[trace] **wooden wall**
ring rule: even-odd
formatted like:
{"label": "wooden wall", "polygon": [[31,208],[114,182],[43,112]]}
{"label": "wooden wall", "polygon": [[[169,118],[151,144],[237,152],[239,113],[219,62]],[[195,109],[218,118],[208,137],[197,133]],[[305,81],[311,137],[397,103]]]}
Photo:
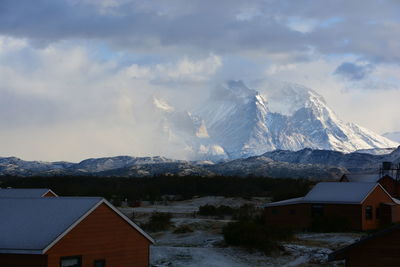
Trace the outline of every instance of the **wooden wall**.
{"label": "wooden wall", "polygon": [[[266,217],[266,221],[267,225],[281,226],[286,227],[290,227],[300,229],[308,228],[311,224],[312,220],[311,209],[311,204],[293,204],[291,205],[280,206],[274,207],[268,207],[265,209]],[[351,225],[352,229],[361,230],[362,225],[361,222],[361,205],[335,204],[320,204],[324,206],[324,217],[346,217]],[[294,215],[292,210],[295,210]]]}
{"label": "wooden wall", "polygon": [[372,239],[351,249],[347,252],[346,259],[346,266],[351,267],[374,267],[378,266],[387,267],[391,267],[400,266],[400,228],[383,236]]}
{"label": "wooden wall", "polygon": [[[381,223],[379,217],[377,219],[377,208],[379,208],[381,203],[393,203],[393,201],[390,196],[389,196],[385,193],[383,189],[378,186],[364,201],[362,205],[362,230],[370,230],[379,228]],[[372,206],[373,208],[373,213],[372,220],[368,220],[366,219],[365,210],[367,206]]]}
{"label": "wooden wall", "polygon": [[0,266],[5,267],[36,267],[46,267],[47,265],[47,256],[43,255],[30,255],[8,254],[0,254]]}

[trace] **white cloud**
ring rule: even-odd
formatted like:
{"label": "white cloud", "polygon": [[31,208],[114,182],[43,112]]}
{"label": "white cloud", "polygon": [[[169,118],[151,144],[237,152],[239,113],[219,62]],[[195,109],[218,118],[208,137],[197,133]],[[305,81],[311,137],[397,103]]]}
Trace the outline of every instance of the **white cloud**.
{"label": "white cloud", "polygon": [[[123,154],[138,155],[155,155],[166,153],[172,157],[184,157],[185,153],[169,146],[161,136],[158,127],[158,117],[152,113],[149,101],[153,94],[167,94],[168,90],[172,91],[176,103],[183,102],[180,93],[176,91],[176,84],[182,83],[188,86],[209,81],[222,65],[220,56],[212,55],[194,60],[184,57],[174,62],[151,64],[131,64],[126,66],[112,60],[105,61],[92,57],[88,47],[63,43],[51,45],[43,49],[36,49],[22,45],[11,50],[7,48],[10,43],[19,44],[18,40],[7,40],[7,46],[1,38],[0,63],[0,123],[3,128],[0,143],[3,156],[14,155],[29,159],[56,160],[79,160],[85,157]],[[17,62],[22,54],[33,61],[25,62],[35,66],[27,68]],[[190,93],[191,88],[186,88],[183,94]],[[13,59],[13,63],[9,65],[9,59]]]}

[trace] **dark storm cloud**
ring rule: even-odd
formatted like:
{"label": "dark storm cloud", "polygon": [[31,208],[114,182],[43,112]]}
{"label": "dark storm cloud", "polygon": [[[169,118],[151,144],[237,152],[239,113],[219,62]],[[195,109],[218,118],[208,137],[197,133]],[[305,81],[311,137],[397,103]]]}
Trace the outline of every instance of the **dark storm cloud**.
{"label": "dark storm cloud", "polygon": [[363,65],[358,64],[349,62],[343,62],[342,64],[337,67],[334,73],[334,74],[339,75],[349,80],[356,81],[361,80],[367,77],[368,74],[373,70],[373,66],[371,64]]}
{"label": "dark storm cloud", "polygon": [[[264,1],[260,0],[248,1],[240,0],[234,1],[222,0],[218,1],[204,0],[185,1],[181,0],[163,1],[117,1],[112,5],[105,1],[19,0],[1,0],[0,5],[0,34],[28,38],[36,44],[41,44],[68,39],[93,39],[107,42],[120,47],[132,49],[150,49],[153,53],[158,49],[172,48],[178,54],[184,49],[191,49],[199,52],[238,53],[248,51],[266,53],[306,53],[312,49],[327,54],[352,54],[377,62],[400,62],[400,28],[399,24],[400,2],[392,0],[374,1],[357,0],[353,1],[338,0],[332,1],[303,0],[293,1],[278,0]],[[300,32],[289,26],[289,22],[295,18],[298,25],[309,20],[314,23],[309,32]]]}

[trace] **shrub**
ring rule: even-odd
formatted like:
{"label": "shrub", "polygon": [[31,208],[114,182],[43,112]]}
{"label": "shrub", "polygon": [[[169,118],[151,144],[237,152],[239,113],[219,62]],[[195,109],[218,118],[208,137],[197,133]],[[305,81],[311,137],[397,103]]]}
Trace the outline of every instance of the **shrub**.
{"label": "shrub", "polygon": [[233,217],[233,219],[240,220],[250,220],[255,219],[258,214],[259,216],[259,213],[253,204],[244,204],[235,211],[235,213]]}
{"label": "shrub", "polygon": [[186,233],[193,232],[193,230],[190,226],[186,225],[182,225],[178,227],[174,230],[173,234],[174,233],[177,234]]}
{"label": "shrub", "polygon": [[157,213],[153,213],[147,223],[141,225],[144,229],[153,232],[161,231],[169,229],[172,225],[171,220],[172,217],[170,213],[159,213],[155,212]]}
{"label": "shrub", "polygon": [[223,205],[219,206],[215,206],[207,204],[202,206],[201,207],[200,205],[198,214],[200,215],[207,216],[220,216],[233,215],[235,211],[235,209],[228,206]]}
{"label": "shrub", "polygon": [[249,249],[255,249],[260,250],[268,254],[272,251],[277,250],[279,246],[279,242],[292,239],[294,235],[292,231],[287,229],[280,228],[276,228],[268,227],[261,223],[256,221],[240,221],[227,224],[223,229],[223,233],[225,242],[229,245],[238,246],[243,247]]}

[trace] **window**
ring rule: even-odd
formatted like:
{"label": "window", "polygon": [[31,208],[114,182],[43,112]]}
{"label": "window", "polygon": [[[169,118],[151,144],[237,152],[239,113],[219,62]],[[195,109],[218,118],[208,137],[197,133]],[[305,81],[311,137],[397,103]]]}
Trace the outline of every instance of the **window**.
{"label": "window", "polygon": [[106,266],[105,261],[106,260],[95,260],[94,263],[94,267],[105,267]]}
{"label": "window", "polygon": [[366,206],[365,211],[365,216],[366,220],[372,220],[373,218],[373,211],[372,206]]}
{"label": "window", "polygon": [[61,257],[60,262],[60,266],[63,267],[82,267],[81,260],[81,256],[73,256],[69,257]]}
{"label": "window", "polygon": [[313,204],[311,207],[311,215],[314,216],[323,216],[324,214],[324,206],[320,204]]}

